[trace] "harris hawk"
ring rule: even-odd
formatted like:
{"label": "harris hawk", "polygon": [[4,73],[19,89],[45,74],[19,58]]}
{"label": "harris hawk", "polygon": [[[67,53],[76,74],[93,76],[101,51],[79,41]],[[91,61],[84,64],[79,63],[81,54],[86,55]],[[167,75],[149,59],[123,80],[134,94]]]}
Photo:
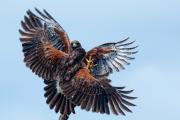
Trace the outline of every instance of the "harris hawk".
{"label": "harris hawk", "polygon": [[60,113],[59,120],[67,120],[70,114],[75,112],[75,107],[78,106],[85,110],[103,114],[108,114],[112,113],[116,115],[120,114],[125,115],[125,112],[132,112],[129,108],[129,106],[136,106],[129,101],[137,98],[127,95],[134,90],[124,90],[125,87],[117,87],[111,85],[111,80],[107,77],[114,71],[119,71],[124,68],[124,65],[130,65],[129,61],[134,59],[133,54],[138,53],[135,50],[137,46],[133,46],[134,41],[130,42],[129,38],[116,42],[106,43],[96,47],[87,52],[85,50],[77,40],[71,41],[65,31],[57,21],[45,10],[41,11],[36,8],[35,7],[35,11],[39,14],[37,15],[28,9],[27,13],[28,14],[24,16],[24,20],[20,22],[22,27],[19,31],[21,35],[20,40],[22,44],[24,56],[24,61],[27,67],[31,69],[33,73],[34,73],[43,79],[45,84],[44,90],[45,90],[46,103],[49,105],[50,109],[54,109],[56,113]]}

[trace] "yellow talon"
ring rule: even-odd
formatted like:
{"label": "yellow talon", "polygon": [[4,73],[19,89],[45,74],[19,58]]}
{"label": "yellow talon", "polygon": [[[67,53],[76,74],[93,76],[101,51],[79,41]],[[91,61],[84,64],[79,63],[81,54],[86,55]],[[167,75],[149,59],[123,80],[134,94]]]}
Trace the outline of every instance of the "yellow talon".
{"label": "yellow talon", "polygon": [[92,59],[92,56],[89,56],[89,59],[86,59],[87,65],[87,69],[89,69],[89,70],[93,67],[97,65],[94,65],[94,59]]}

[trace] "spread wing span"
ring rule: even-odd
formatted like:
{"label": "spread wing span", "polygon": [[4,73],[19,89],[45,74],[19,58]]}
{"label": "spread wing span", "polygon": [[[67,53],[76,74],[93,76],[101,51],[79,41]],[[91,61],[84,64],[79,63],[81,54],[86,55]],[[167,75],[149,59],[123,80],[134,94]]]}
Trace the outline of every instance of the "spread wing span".
{"label": "spread wing span", "polygon": [[24,54],[24,60],[26,64],[34,73],[43,78],[47,80],[51,79],[55,79],[57,73],[61,71],[61,68],[58,66],[63,66],[66,59],[71,49],[70,46],[70,42],[68,37],[66,33],[63,29],[54,19],[51,15],[44,10],[44,13],[40,12],[37,8],[36,10],[40,15],[41,17],[36,16],[34,13],[29,10],[27,12],[27,16],[24,17],[24,21],[21,21],[21,23],[23,30],[19,30],[19,31],[21,35],[20,40],[21,40]]}
{"label": "spread wing span", "polygon": [[124,64],[128,65],[131,64],[127,61],[135,59],[131,56],[136,53],[138,52],[134,50],[138,47],[136,46],[132,46],[132,44],[136,41],[129,42],[128,39],[130,38],[128,38],[121,41],[114,43],[106,43],[94,48],[88,52],[87,51],[86,60],[86,64],[90,63],[89,66],[88,66],[91,71],[92,74],[96,77],[108,76],[109,74],[113,72],[113,70],[120,71],[121,69],[125,69]]}
{"label": "spread wing span", "polygon": [[110,81],[107,79],[100,79],[98,80],[92,76],[89,72],[87,68],[81,68],[76,74],[74,78],[70,81],[63,81],[60,85],[63,91],[64,95],[71,99],[72,102],[76,105],[81,106],[81,108],[86,110],[88,111],[92,110],[94,112],[99,112],[103,114],[103,113],[110,114],[110,110],[113,113],[117,115],[120,113],[120,114],[125,115],[124,111],[131,112],[131,110],[127,107],[130,106],[136,106],[127,100],[135,99],[135,97],[131,97],[125,94],[131,93],[133,91],[125,91],[124,92],[123,87],[114,87],[109,84]]}

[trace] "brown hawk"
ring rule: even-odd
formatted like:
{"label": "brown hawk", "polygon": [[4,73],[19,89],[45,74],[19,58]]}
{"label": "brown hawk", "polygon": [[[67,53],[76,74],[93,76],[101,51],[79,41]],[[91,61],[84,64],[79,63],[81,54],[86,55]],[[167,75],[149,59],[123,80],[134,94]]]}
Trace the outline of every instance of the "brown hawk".
{"label": "brown hawk", "polygon": [[46,101],[50,108],[55,110],[55,112],[60,113],[60,120],[67,120],[70,114],[75,112],[74,107],[79,106],[85,110],[99,113],[104,114],[110,114],[110,112],[116,115],[120,114],[125,115],[125,111],[131,112],[128,106],[135,106],[134,104],[128,101],[137,98],[133,97],[127,95],[134,90],[125,91],[123,87],[116,87],[111,85],[111,80],[108,79],[109,74],[111,74],[114,70],[119,71],[124,68],[124,64],[128,65],[131,64],[127,61],[135,59],[131,55],[136,54],[135,48],[138,46],[131,47],[134,42],[135,41],[129,42],[128,38],[118,42],[106,43],[94,48],[87,52],[85,50],[78,41],[73,41],[71,42],[66,32],[50,14],[45,10],[42,12],[37,9],[35,9],[39,16],[28,10],[26,15],[21,23],[23,30],[19,30],[21,35],[20,40],[22,44],[24,56],[24,61],[27,67],[31,69],[33,73],[44,79],[44,83],[47,85],[44,88],[45,92],[44,96],[47,98]]}

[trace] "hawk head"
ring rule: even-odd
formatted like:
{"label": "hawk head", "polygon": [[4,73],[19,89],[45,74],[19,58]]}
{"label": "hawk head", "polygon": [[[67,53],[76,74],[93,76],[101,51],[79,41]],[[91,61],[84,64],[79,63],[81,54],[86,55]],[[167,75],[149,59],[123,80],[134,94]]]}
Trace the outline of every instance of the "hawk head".
{"label": "hawk head", "polygon": [[81,45],[79,41],[75,40],[71,42],[71,46],[73,50],[81,47]]}

